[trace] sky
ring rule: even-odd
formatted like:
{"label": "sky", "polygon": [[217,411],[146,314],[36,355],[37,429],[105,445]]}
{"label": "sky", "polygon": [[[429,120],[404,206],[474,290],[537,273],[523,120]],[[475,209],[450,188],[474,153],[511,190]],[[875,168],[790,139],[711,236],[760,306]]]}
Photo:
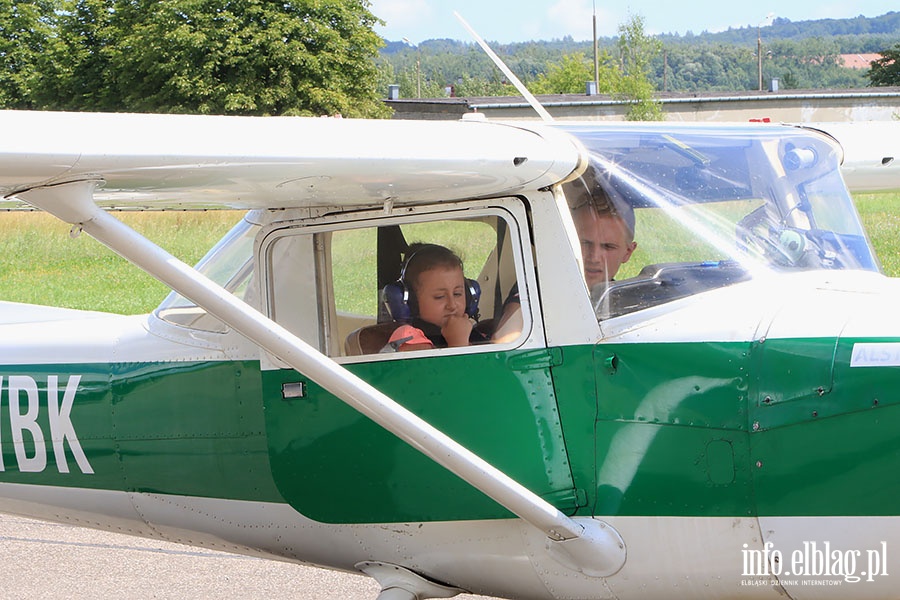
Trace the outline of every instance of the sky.
{"label": "sky", "polygon": [[753,27],[767,24],[766,19],[770,14],[793,21],[799,21],[829,18],[875,17],[900,9],[897,0],[793,0],[789,2],[770,0],[753,1],[715,0],[626,0],[613,2],[609,0],[370,0],[370,11],[387,23],[375,31],[390,41],[402,41],[405,37],[412,46],[428,39],[447,38],[466,41],[473,41],[452,12],[457,11],[485,40],[502,43],[521,42],[532,40],[549,40],[570,35],[577,41],[591,40],[593,12],[596,8],[598,37],[616,36],[618,26],[634,15],[643,16],[645,34],[718,32],[730,28]]}

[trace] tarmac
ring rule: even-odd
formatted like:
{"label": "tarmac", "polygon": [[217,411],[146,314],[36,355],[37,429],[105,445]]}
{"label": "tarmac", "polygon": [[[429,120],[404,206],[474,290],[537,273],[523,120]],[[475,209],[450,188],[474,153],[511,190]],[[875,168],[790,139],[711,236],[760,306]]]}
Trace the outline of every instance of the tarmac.
{"label": "tarmac", "polygon": [[[376,600],[380,588],[373,579],[365,576],[231,554],[160,541],[0,514],[0,599],[56,600],[63,598],[74,600],[142,599],[179,600],[215,599],[220,600]],[[487,597],[461,594],[455,597],[459,600],[492,600]]]}

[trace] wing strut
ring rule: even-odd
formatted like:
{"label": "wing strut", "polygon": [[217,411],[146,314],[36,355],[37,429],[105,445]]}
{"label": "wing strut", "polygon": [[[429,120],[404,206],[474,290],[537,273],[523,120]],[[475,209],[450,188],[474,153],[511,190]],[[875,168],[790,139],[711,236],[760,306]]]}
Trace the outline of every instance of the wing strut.
{"label": "wing strut", "polygon": [[545,534],[549,552],[560,562],[587,575],[599,577],[613,575],[624,565],[626,554],[624,541],[613,527],[597,519],[572,519],[538,496],[294,335],[98,207],[92,199],[98,181],[90,180],[35,188],[15,194],[21,199],[81,229],[117,253],[224,322],[266,351],[271,353],[392,433],[466,481]]}

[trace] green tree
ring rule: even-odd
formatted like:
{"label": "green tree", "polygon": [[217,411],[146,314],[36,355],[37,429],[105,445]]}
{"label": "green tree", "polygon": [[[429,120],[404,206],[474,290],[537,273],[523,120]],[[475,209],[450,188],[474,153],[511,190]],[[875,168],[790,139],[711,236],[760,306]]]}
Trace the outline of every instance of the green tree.
{"label": "green tree", "polygon": [[46,69],[35,93],[42,108],[70,110],[122,110],[122,104],[112,84],[113,71],[109,63],[109,56],[116,44],[111,23],[115,14],[109,0],[56,0],[58,18],[54,34],[60,42],[55,48],[50,66]]}
{"label": "green tree", "polygon": [[[594,80],[594,71],[592,61],[587,58],[583,52],[576,52],[571,54],[564,54],[560,63],[551,63],[548,67],[546,73],[541,73],[529,87],[532,93],[545,94],[584,93],[586,82]],[[617,69],[610,63],[609,54],[604,54],[602,58],[598,59],[600,65],[598,87],[598,93],[607,93],[612,92],[616,89],[618,77]]]}
{"label": "green tree", "polygon": [[481,77],[472,77],[465,75],[457,79],[454,85],[455,96],[460,97],[511,96],[519,93],[512,84],[494,79],[493,80]]}
{"label": "green tree", "polygon": [[629,20],[618,28],[619,33],[618,48],[622,74],[618,86],[619,94],[631,103],[625,120],[657,121],[665,119],[660,101],[654,98],[654,85],[650,78],[651,62],[656,55],[660,53],[662,46],[660,41],[646,35],[644,31],[644,18],[639,15],[632,15]]}
{"label": "green tree", "polygon": [[288,3],[265,0],[64,0],[58,33],[65,49],[57,55],[58,77],[54,87],[44,94],[64,109],[87,110],[264,115],[273,114],[318,115],[338,113],[348,117],[385,116],[388,112],[375,88],[377,73],[374,59],[382,42],[372,29],[378,21],[368,9],[369,0],[296,0]]}
{"label": "green tree", "polygon": [[893,86],[900,85],[900,44],[895,44],[892,48],[879,52],[881,58],[872,61],[870,69],[866,75],[870,81],[872,86]]}
{"label": "green tree", "polygon": [[409,99],[414,98],[438,98],[446,96],[445,89],[445,85],[442,77],[423,72],[421,66],[417,70],[415,66],[410,69],[405,69],[397,73],[395,83],[400,84],[400,97]]}
{"label": "green tree", "polygon": [[780,82],[781,87],[785,89],[797,89],[799,86],[797,78],[792,71],[788,70],[781,75]]}
{"label": "green tree", "polygon": [[0,0],[0,84],[0,107],[15,109],[31,109],[39,107],[35,91],[42,79],[42,73],[51,63],[48,58],[53,52],[53,46],[57,41],[53,34],[55,23],[54,1],[44,0],[33,2],[21,2],[14,0]]}

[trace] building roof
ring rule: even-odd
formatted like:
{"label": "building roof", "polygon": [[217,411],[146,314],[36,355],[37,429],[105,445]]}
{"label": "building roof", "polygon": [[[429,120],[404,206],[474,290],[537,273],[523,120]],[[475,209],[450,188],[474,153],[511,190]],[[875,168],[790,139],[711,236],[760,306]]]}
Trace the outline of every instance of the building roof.
{"label": "building roof", "polygon": [[[664,104],[669,103],[697,102],[714,101],[718,102],[774,99],[807,98],[900,98],[900,85],[891,87],[875,87],[856,89],[785,89],[777,91],[758,91],[754,90],[699,92],[656,92],[653,96]],[[491,97],[454,97],[386,99],[385,104],[397,108],[410,105],[429,105],[438,106],[445,111],[455,106],[461,111],[521,104],[527,106],[525,99],[521,96],[493,96]],[[543,106],[564,106],[598,104],[623,104],[629,101],[607,94],[588,95],[584,94],[556,94],[552,95],[536,95]]]}
{"label": "building roof", "polygon": [[840,55],[844,62],[843,66],[847,68],[860,69],[864,69],[868,70],[871,66],[871,62],[882,58],[882,55],[877,53],[865,53],[861,54],[842,54]]}
{"label": "building roof", "polygon": [[[787,122],[866,120],[894,120],[900,112],[900,87],[873,87],[858,89],[779,89],[773,79],[773,91],[659,92],[655,94],[669,120],[713,120],[728,121],[767,120]],[[394,110],[394,119],[458,119],[469,112],[484,113],[495,119],[535,119],[540,117],[521,95],[501,97],[453,97],[410,99],[388,99],[384,102]],[[610,95],[561,94],[537,96],[538,101],[557,119],[618,120],[626,117],[631,101]]]}

